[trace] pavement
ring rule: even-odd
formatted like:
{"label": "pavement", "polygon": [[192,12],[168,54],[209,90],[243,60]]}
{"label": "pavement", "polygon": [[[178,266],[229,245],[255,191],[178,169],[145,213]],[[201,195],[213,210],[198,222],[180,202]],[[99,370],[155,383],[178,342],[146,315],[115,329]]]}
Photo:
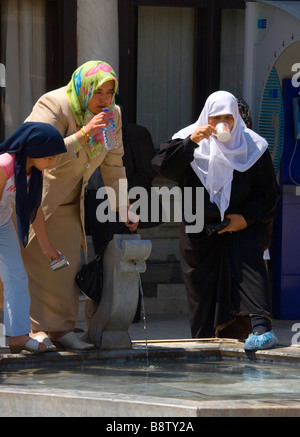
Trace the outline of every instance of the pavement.
{"label": "pavement", "polygon": [[[163,340],[168,339],[177,340],[189,339],[191,338],[189,322],[188,316],[175,314],[153,314],[145,317],[145,325],[143,320],[137,323],[132,324],[129,329],[129,334],[132,340]],[[290,347],[288,346],[300,347],[300,320],[277,320],[276,318],[273,322],[273,329],[278,339],[279,346]]]}
{"label": "pavement", "polygon": [[[171,344],[185,342],[191,339],[189,320],[187,315],[177,314],[149,314],[141,317],[139,322],[131,324],[128,330],[129,336],[133,344],[138,343],[144,343],[151,342],[152,344],[156,341],[162,341],[171,340]],[[279,320],[275,319],[273,322],[273,329],[278,339],[278,347],[291,349],[300,356],[300,320]],[[80,336],[86,329],[85,322],[79,321],[76,328]],[[0,344],[0,355],[5,356],[9,353],[9,349]],[[210,341],[215,344],[215,340],[213,339]],[[205,339],[208,344],[210,339]],[[25,355],[20,353],[20,357]]]}

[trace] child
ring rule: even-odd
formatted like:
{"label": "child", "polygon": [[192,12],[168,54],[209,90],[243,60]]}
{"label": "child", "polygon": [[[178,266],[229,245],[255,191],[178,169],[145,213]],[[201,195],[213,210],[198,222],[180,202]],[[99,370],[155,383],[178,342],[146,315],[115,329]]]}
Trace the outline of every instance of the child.
{"label": "child", "polygon": [[29,314],[30,300],[28,288],[28,279],[23,263],[18,238],[11,219],[12,211],[11,203],[15,200],[18,233],[22,246],[27,247],[29,228],[31,222],[38,237],[41,250],[50,260],[59,259],[60,252],[51,246],[47,235],[44,217],[40,204],[42,196],[43,178],[42,171],[54,164],[56,155],[67,152],[60,132],[49,124],[28,122],[21,125],[14,134],[0,145],[0,274],[4,287],[4,323],[6,334],[9,338],[9,345],[11,353],[20,353],[23,349],[32,352],[43,352],[49,350],[46,345],[30,337],[30,318]]}

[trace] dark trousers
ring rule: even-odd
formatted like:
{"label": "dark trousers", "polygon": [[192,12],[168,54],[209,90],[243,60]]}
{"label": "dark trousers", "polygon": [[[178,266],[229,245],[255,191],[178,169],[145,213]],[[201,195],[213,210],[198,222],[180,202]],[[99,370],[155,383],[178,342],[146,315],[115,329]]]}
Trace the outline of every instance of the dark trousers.
{"label": "dark trousers", "polygon": [[214,337],[221,330],[234,321],[237,315],[257,315],[271,319],[271,301],[268,275],[263,258],[264,244],[264,237],[262,229],[254,226],[250,226],[243,231],[213,235],[209,237],[204,232],[186,235],[182,227],[180,238],[180,260],[186,287],[190,318],[192,337],[197,338]]}

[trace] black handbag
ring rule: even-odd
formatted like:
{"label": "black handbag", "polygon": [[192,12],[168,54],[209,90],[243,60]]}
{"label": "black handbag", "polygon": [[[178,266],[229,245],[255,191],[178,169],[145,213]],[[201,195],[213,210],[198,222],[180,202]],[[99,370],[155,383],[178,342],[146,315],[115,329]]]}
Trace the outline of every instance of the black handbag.
{"label": "black handbag", "polygon": [[76,276],[75,279],[76,282],[83,294],[88,298],[98,303],[100,302],[102,293],[103,281],[103,255],[98,254],[93,261],[87,264],[83,265],[81,269]]}

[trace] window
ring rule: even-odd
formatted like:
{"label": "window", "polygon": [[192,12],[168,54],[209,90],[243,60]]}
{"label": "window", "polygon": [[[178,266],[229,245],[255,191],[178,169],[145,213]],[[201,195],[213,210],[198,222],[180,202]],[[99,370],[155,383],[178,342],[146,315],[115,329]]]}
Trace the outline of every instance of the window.
{"label": "window", "polygon": [[136,119],[137,123],[148,128],[151,133],[155,147],[159,148],[160,143],[182,127],[192,123],[193,77],[194,31],[194,8],[139,7],[139,11],[137,70],[137,110]]}
{"label": "window", "polygon": [[77,64],[76,41],[76,2],[72,0],[61,1],[33,0],[1,0],[0,9],[0,92],[1,129],[0,136],[1,141],[11,135],[30,113],[33,105],[42,94],[47,91],[63,85],[68,81]]}
{"label": "window", "polygon": [[4,62],[2,63],[5,67],[2,77],[2,81],[5,89],[5,100],[3,103],[3,112],[5,131],[5,136],[11,135],[15,130],[19,124],[21,124],[30,112],[33,105],[36,100],[45,90],[45,0],[35,0],[31,1],[27,0],[20,2],[16,0],[4,0],[1,2],[2,38],[2,50]]}
{"label": "window", "polygon": [[[240,95],[242,79],[243,52],[244,0],[118,0],[119,26],[119,91],[123,108],[123,121],[137,122],[148,127],[155,143],[155,147],[159,147],[160,142],[181,128],[197,119],[207,97],[213,92],[219,89],[221,85]],[[235,19],[232,26],[231,18]]]}

